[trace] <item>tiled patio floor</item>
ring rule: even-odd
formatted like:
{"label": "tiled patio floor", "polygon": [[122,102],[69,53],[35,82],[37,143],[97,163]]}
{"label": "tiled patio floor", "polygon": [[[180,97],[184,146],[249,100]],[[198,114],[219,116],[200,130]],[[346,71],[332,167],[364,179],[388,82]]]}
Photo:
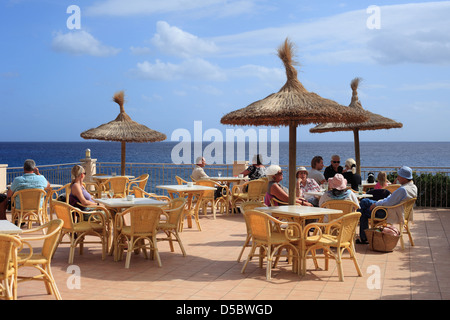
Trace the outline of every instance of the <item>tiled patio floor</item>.
{"label": "tiled patio floor", "polygon": [[[125,261],[115,262],[110,255],[102,262],[99,245],[88,245],[83,256],[76,253],[74,263],[80,270],[80,288],[72,288],[75,283],[73,273],[68,273],[68,245],[60,245],[53,259],[52,270],[63,299],[70,300],[124,300],[128,299],[165,300],[261,300],[334,299],[353,300],[430,299],[437,300],[450,299],[450,209],[428,209],[416,208],[415,213],[415,223],[411,226],[416,246],[411,247],[405,235],[405,250],[401,250],[399,244],[393,253],[381,253],[370,251],[367,245],[357,245],[357,257],[364,277],[358,277],[351,261],[344,261],[345,282],[339,282],[334,262],[330,261],[330,271],[313,270],[311,262],[305,276],[294,275],[285,262],[273,271],[273,280],[265,281],[265,270],[258,267],[257,258],[250,262],[244,275],[240,272],[244,262],[236,261],[245,237],[246,231],[242,215],[217,216],[217,221],[208,216],[201,216],[202,231],[185,228],[181,236],[188,255],[184,258],[175,243],[175,253],[170,252],[167,243],[159,243],[160,253],[163,266],[159,268],[155,260],[147,260],[141,255],[133,255],[130,269],[124,269]],[[18,285],[18,300],[53,300],[54,296],[48,296],[42,282],[25,282]],[[21,268],[21,273],[30,271]],[[245,259],[249,249],[243,254]],[[318,262],[323,268],[323,261]]]}

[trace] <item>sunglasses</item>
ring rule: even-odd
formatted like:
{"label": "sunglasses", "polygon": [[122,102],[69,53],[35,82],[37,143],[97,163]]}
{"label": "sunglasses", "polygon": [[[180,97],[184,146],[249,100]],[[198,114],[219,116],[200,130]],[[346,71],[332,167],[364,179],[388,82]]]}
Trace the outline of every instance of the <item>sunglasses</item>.
{"label": "sunglasses", "polygon": [[284,173],[281,171],[276,174],[277,175],[282,175]]}
{"label": "sunglasses", "polygon": [[332,161],[332,163],[340,163],[340,161]]}

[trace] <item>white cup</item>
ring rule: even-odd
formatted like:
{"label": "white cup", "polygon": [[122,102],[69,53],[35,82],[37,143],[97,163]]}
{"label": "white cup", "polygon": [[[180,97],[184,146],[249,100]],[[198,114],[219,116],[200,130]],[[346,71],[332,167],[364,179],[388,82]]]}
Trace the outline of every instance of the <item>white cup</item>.
{"label": "white cup", "polygon": [[129,201],[133,201],[134,199],[134,195],[127,195],[127,200]]}
{"label": "white cup", "polygon": [[239,178],[243,178],[243,174],[239,174],[238,178],[239,176]]}
{"label": "white cup", "polygon": [[187,187],[192,187],[193,186],[193,182],[188,182],[187,185]]}

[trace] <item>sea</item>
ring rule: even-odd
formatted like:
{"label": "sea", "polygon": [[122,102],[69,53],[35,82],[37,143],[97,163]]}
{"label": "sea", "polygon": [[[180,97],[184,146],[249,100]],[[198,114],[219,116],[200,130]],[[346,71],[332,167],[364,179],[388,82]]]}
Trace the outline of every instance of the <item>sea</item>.
{"label": "sea", "polygon": [[[264,163],[287,165],[289,153],[288,142],[268,142],[263,146],[248,142],[244,143],[226,143],[204,142],[200,144],[165,141],[152,143],[126,143],[126,162],[135,163],[194,163],[195,159],[199,152],[205,156],[208,164],[216,163],[220,164],[231,163],[235,160],[251,160],[256,152],[263,155]],[[8,168],[21,167],[26,159],[34,159],[37,165],[47,165],[67,163],[75,163],[85,158],[86,149],[90,149],[91,157],[100,162],[121,162],[121,144],[117,142],[92,141],[77,142],[0,142],[0,164],[7,164]],[[450,167],[450,142],[360,142],[361,167],[399,167],[405,165],[412,167]],[[297,142],[297,166],[310,166],[311,159],[318,154],[324,158],[324,164],[328,165],[332,155],[336,154],[340,156],[342,164],[348,158],[355,158],[354,142]]]}

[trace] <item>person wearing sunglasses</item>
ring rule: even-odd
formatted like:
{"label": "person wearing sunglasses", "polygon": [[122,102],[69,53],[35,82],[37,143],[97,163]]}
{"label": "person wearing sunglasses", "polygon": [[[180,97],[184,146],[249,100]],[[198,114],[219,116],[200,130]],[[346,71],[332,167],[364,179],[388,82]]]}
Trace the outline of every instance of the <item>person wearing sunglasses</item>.
{"label": "person wearing sunglasses", "polygon": [[342,174],[343,172],[343,168],[344,167],[340,166],[340,156],[338,155],[333,155],[331,158],[331,162],[330,166],[326,167],[326,168],[324,172],[325,179],[328,181],[328,179],[334,177],[337,173]]}
{"label": "person wearing sunglasses", "polygon": [[[280,183],[283,179],[283,173],[281,168],[277,165],[272,165],[267,168],[266,174],[269,180],[268,187],[265,197],[265,203],[268,207],[272,205],[270,199],[275,198],[281,202],[289,203],[289,190]],[[297,198],[296,203],[301,205],[308,206],[314,206],[307,201],[303,199]],[[276,204],[276,202],[273,203]]]}

